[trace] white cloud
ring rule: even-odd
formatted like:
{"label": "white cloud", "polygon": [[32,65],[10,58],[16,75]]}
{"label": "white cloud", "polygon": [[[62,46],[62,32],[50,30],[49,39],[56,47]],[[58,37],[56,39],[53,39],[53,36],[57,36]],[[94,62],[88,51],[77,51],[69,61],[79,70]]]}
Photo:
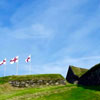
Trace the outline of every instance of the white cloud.
{"label": "white cloud", "polygon": [[6,34],[11,37],[19,39],[35,39],[40,38],[38,39],[42,38],[41,39],[47,38],[47,39],[52,37],[53,35],[53,31],[54,30],[50,29],[44,25],[42,24],[33,24],[27,27],[21,28],[0,28],[0,32],[3,34]]}
{"label": "white cloud", "polygon": [[47,28],[45,28],[47,27],[42,24],[35,24],[31,25],[31,26],[19,29],[15,29],[17,30],[10,32],[12,33],[11,36],[13,33],[13,37],[21,39],[25,39],[38,38],[49,38],[53,33],[53,31]]}

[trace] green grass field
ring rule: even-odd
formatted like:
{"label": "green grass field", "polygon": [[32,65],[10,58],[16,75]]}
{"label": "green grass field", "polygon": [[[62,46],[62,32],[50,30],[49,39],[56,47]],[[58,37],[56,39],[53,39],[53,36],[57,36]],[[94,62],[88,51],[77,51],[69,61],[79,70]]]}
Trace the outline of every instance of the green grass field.
{"label": "green grass field", "polygon": [[85,87],[79,86],[68,84],[65,86],[52,86],[37,88],[16,88],[12,87],[7,83],[5,84],[0,85],[0,100],[100,100],[100,87],[96,88],[98,87]]}
{"label": "green grass field", "polygon": [[30,88],[20,88],[12,87],[8,82],[12,80],[21,80],[34,79],[32,78],[37,79],[53,79],[51,80],[59,79],[63,79],[63,77],[59,74],[42,74],[40,75],[35,75],[13,76],[1,77],[0,80],[0,100],[100,100],[100,87],[96,86],[93,87],[79,86],[67,83],[65,84],[67,85],[53,86],[45,86]]}

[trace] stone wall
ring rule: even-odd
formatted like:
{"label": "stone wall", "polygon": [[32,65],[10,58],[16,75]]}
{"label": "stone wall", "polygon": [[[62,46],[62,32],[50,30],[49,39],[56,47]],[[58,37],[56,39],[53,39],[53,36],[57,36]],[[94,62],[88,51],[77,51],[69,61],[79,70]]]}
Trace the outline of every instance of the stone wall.
{"label": "stone wall", "polygon": [[9,83],[14,87],[21,87],[19,88],[28,87],[33,87],[45,85],[49,86],[50,85],[66,85],[66,80],[22,80],[20,81],[16,80],[14,81],[10,81]]}

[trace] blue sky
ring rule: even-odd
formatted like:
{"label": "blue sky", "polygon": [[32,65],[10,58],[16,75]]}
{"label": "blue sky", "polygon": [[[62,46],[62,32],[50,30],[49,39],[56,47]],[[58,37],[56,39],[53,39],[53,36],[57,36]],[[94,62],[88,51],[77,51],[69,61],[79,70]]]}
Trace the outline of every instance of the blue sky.
{"label": "blue sky", "polygon": [[[30,73],[28,72],[29,64],[26,64],[24,60],[25,60],[28,55],[31,54],[32,56],[32,72],[33,74],[54,73],[59,73],[63,75],[65,78],[67,71],[69,65],[73,65],[85,68],[90,68],[94,65],[100,62],[100,22],[99,24],[100,18],[100,1],[98,0],[45,0],[0,0],[0,61],[2,61],[6,56],[7,60],[7,70],[6,75],[15,75],[16,73],[16,64],[10,65],[9,62],[10,59],[16,56],[19,56],[19,75],[26,74]],[[0,67],[0,76],[3,76],[4,65]]]}

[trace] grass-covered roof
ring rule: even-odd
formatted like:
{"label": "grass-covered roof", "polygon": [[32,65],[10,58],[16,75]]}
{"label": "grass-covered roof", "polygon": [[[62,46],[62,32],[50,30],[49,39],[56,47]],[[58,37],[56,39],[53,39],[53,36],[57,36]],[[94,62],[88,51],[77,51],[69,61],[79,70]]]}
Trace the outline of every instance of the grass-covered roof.
{"label": "grass-covered roof", "polygon": [[10,81],[19,80],[19,81],[24,80],[60,80],[65,78],[61,75],[59,74],[39,74],[37,75],[17,75],[19,76],[14,75],[12,76],[0,77],[0,83],[5,83]]}
{"label": "grass-covered roof", "polygon": [[70,67],[76,76],[77,75],[79,77],[83,76],[82,75],[88,71],[88,69],[76,67],[74,66],[70,66]]}
{"label": "grass-covered roof", "polygon": [[100,69],[100,63],[95,65],[91,68],[83,75],[81,76],[86,76],[91,74],[93,72],[99,69]]}

